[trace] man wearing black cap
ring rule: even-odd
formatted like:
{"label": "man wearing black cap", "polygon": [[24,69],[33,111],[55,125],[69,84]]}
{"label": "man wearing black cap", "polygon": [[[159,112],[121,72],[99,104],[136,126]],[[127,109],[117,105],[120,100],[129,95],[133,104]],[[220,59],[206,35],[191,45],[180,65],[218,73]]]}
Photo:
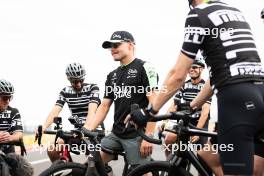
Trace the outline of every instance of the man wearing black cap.
{"label": "man wearing black cap", "polygon": [[[114,60],[120,62],[120,66],[108,74],[105,84],[105,91],[104,98],[93,119],[92,123],[87,124],[86,128],[93,131],[97,126],[103,122],[113,102],[115,106],[114,113],[114,122],[112,132],[101,141],[102,150],[101,155],[104,162],[107,163],[116,157],[114,155],[106,153],[106,150],[119,150],[117,151],[124,150],[125,151],[128,164],[134,167],[139,164],[143,163],[148,160],[152,152],[152,145],[146,141],[143,140],[138,136],[133,127],[124,125],[124,119],[130,114],[130,105],[137,103],[141,108],[145,108],[152,100],[155,94],[155,89],[157,88],[158,76],[154,68],[149,63],[136,58],[134,57],[135,41],[132,35],[126,31],[115,31],[112,35],[109,41],[103,42],[102,47],[110,50]],[[155,127],[155,123],[148,123],[145,132],[148,135],[152,135]]]}

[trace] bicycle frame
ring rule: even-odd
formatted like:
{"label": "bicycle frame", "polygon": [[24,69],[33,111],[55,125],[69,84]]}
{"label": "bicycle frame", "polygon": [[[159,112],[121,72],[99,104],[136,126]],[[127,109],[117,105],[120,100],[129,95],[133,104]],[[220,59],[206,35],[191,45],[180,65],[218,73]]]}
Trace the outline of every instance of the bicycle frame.
{"label": "bicycle frame", "polygon": [[[148,120],[154,122],[169,119],[178,120],[178,123],[174,126],[173,130],[165,130],[176,134],[177,134],[177,140],[176,144],[180,147],[180,142],[182,142],[181,145],[186,145],[190,144],[188,142],[191,136],[199,136],[214,137],[218,134],[214,132],[208,132],[208,131],[204,129],[200,129],[193,126],[189,123],[191,118],[191,116],[190,118],[191,113],[187,111],[181,111],[163,115],[158,115],[152,117]],[[196,168],[199,173],[200,174],[204,176],[209,176],[209,172],[210,171],[206,170],[206,166],[198,160],[197,156],[195,155],[193,151],[187,150],[182,151],[178,150],[174,155],[174,160],[168,161],[172,163],[174,167],[181,167],[180,164],[183,158],[189,160],[192,165]],[[138,133],[141,137],[147,141],[157,144],[161,144],[163,142],[160,140],[154,139],[149,137],[145,135],[142,128],[139,128]],[[195,128],[193,129],[190,128]]]}
{"label": "bicycle frame", "polygon": [[[203,164],[205,163],[200,162],[198,158],[194,152],[189,150],[185,150],[183,151],[179,150],[175,152],[177,153],[173,153],[173,156],[171,160],[170,161],[174,166],[179,167],[182,160],[182,159],[186,159],[197,169],[198,173],[204,176],[209,176],[210,171],[209,171],[205,168],[208,168]],[[180,144],[184,145],[189,145],[188,141],[189,141],[190,136],[194,135],[203,136],[207,136],[211,137],[216,135],[216,133],[213,133],[205,131],[194,129],[190,129],[185,127],[183,122],[179,122],[177,129],[175,131],[171,130],[166,130],[164,131],[168,131],[178,135],[178,138],[176,144],[179,145],[181,141],[183,143]]]}
{"label": "bicycle frame", "polygon": [[65,146],[65,149],[64,147],[62,152],[60,152],[61,154],[61,158],[59,159],[67,162],[73,162],[70,152],[67,146]]}

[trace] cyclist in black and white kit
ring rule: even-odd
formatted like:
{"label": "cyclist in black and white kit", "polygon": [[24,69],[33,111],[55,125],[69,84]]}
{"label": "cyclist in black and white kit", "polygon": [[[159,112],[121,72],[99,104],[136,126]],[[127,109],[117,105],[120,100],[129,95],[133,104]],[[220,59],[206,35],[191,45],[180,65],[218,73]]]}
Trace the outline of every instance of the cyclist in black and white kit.
{"label": "cyclist in black and white kit", "polygon": [[[72,63],[67,66],[66,71],[66,75],[72,86],[68,86],[62,89],[59,95],[59,97],[56,103],[43,126],[43,131],[47,129],[53,122],[54,117],[57,117],[61,111],[65,103],[67,103],[70,110],[72,114],[72,116],[77,115],[81,119],[83,124],[86,123],[87,125],[95,113],[97,108],[100,104],[99,93],[99,88],[96,84],[92,84],[84,83],[86,72],[84,68],[81,64],[77,63]],[[52,162],[56,160],[60,157],[57,151],[53,147],[47,152]],[[62,144],[63,142],[62,140],[58,141]]]}
{"label": "cyclist in black and white kit", "polygon": [[[206,63],[210,71],[210,82],[205,83],[205,88],[208,90],[206,95],[200,99],[199,103],[191,103],[191,107],[198,107],[212,96],[214,90],[218,99],[218,112],[219,118],[218,135],[218,144],[226,145],[233,144],[234,151],[220,151],[221,162],[225,175],[253,175],[253,154],[258,155],[258,163],[263,163],[264,151],[263,144],[258,144],[256,136],[263,130],[264,124],[264,100],[264,84],[263,86],[264,75],[259,56],[253,38],[251,30],[242,13],[237,9],[219,1],[210,1],[204,4],[202,0],[188,0],[193,7],[190,11],[186,19],[184,41],[181,52],[176,64],[168,74],[164,84],[168,90],[167,92],[160,92],[156,97],[151,107],[147,112],[153,113],[157,112],[182,85],[190,67],[199,49],[203,50]],[[132,114],[132,118],[135,123],[139,124],[143,123],[147,116],[140,111],[137,111]]]}
{"label": "cyclist in black and white kit", "polygon": [[8,81],[3,79],[0,79],[0,147],[3,152],[7,154],[7,153],[11,153],[15,152],[15,149],[13,145],[1,145],[1,143],[16,142],[20,141],[23,137],[23,130],[20,113],[19,113],[18,109],[14,108],[12,108],[9,104],[12,99],[14,92],[14,88],[12,84]]}
{"label": "cyclist in black and white kit", "polygon": [[[189,74],[190,79],[187,80],[181,88],[182,89],[178,90],[174,97],[174,101],[170,107],[167,112],[169,112],[180,111],[184,109],[186,105],[183,106],[181,103],[185,103],[187,104],[189,103],[196,97],[203,87],[205,83],[204,79],[202,79],[201,75],[205,66],[204,61],[203,63],[202,58],[196,58],[190,69]],[[208,124],[208,117],[210,109],[210,101],[207,101],[192,117],[191,123],[195,126],[199,128],[207,128]],[[168,132],[165,137],[165,143],[168,147],[175,142],[177,138],[176,134]],[[201,146],[205,144],[207,140],[207,137],[192,136],[191,141],[193,143],[201,145]],[[166,123],[161,125],[162,126],[169,127],[173,126],[176,122],[174,120],[170,120]],[[172,153],[168,150],[165,150],[166,157],[168,158],[169,154]]]}

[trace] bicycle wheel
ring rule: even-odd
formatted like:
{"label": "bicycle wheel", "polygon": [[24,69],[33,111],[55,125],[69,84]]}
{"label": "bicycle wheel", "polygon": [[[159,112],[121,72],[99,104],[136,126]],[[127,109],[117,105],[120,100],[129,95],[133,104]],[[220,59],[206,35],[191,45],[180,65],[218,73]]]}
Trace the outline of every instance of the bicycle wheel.
{"label": "bicycle wheel", "polygon": [[142,176],[145,174],[147,174],[151,176],[193,176],[189,172],[183,169],[184,168],[177,167],[173,165],[168,162],[164,161],[153,161],[139,166],[132,170],[128,175],[129,176]]}
{"label": "bicycle wheel", "polygon": [[79,163],[62,163],[64,164],[59,164],[52,166],[46,170],[42,172],[39,176],[79,176],[84,175],[86,170],[86,166]]}

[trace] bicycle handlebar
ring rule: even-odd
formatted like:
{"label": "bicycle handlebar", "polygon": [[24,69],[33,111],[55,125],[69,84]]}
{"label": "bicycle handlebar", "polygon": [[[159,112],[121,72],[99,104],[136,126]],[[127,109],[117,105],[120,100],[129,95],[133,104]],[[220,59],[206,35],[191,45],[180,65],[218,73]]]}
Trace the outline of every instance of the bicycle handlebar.
{"label": "bicycle handlebar", "polygon": [[[181,131],[190,136],[198,135],[199,136],[208,136],[210,137],[217,136],[217,133],[215,132],[210,132],[205,129],[195,127],[190,123],[192,112],[189,110],[182,110],[184,111],[173,112],[163,115],[154,115],[150,117],[148,121],[151,122],[155,122],[163,120],[167,120],[167,119],[180,121],[181,119],[182,121],[181,125],[176,126],[175,132],[174,130],[173,133],[177,134],[178,132],[177,127],[182,129],[179,131]],[[145,140],[151,143],[158,144],[158,145],[162,144],[162,140],[160,139],[154,139],[146,135],[145,134],[143,128],[145,127],[140,127],[137,131],[138,134]],[[139,109],[139,106],[134,104],[132,105],[131,106],[131,112],[135,111],[135,110]]]}

